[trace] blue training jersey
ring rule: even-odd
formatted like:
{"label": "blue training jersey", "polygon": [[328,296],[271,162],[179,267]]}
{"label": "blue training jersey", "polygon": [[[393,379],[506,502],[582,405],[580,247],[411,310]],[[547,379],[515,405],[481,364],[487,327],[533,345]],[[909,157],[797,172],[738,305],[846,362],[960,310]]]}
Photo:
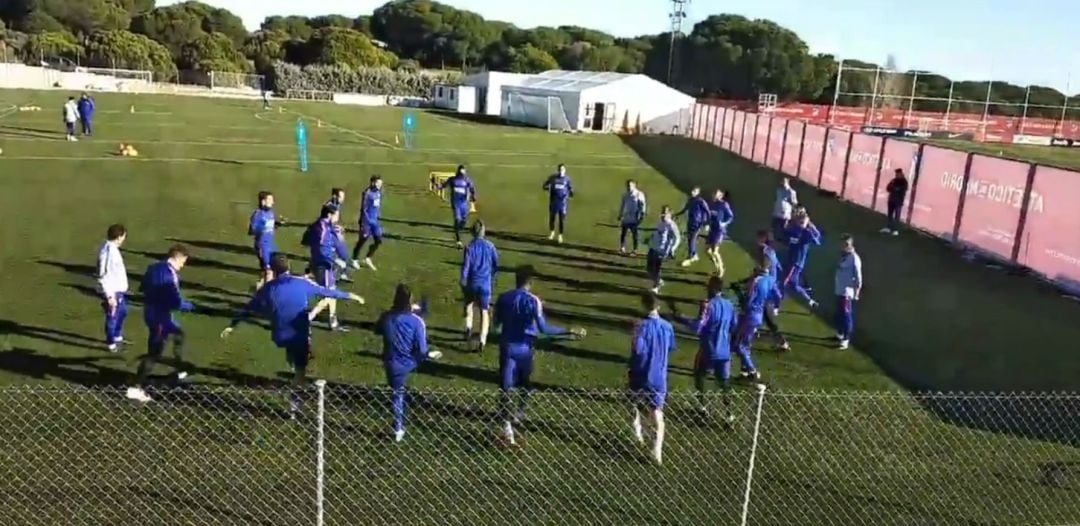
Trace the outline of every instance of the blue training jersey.
{"label": "blue training jersey", "polygon": [[651,314],[635,325],[631,343],[631,350],[629,362],[629,374],[632,379],[638,382],[644,382],[646,387],[666,392],[669,356],[676,348],[676,342],[674,330],[671,324],[656,314]]}
{"label": "blue training jersey", "polygon": [[710,212],[709,223],[712,230],[720,232],[725,232],[730,224],[734,219],[734,214],[730,204],[726,201],[714,201],[709,206]]}
{"label": "blue training jersey", "polygon": [[699,337],[701,351],[714,360],[726,360],[730,358],[730,344],[731,336],[737,322],[737,313],[734,304],[719,294],[717,294],[710,299],[702,302],[697,318],[690,320],[685,319],[679,320]]}
{"label": "blue training jersey", "polygon": [[451,204],[455,207],[459,207],[463,206],[469,202],[476,200],[476,193],[475,188],[471,180],[468,176],[462,176],[456,175],[443,182],[439,189],[449,189]]}
{"label": "blue training jersey", "polygon": [[144,316],[147,320],[158,319],[170,316],[171,311],[177,310],[184,311],[192,310],[192,305],[182,298],[178,273],[168,261],[160,261],[149,266],[144,274],[141,284],[141,289],[144,299]]}
{"label": "blue training jersey", "polygon": [[276,217],[273,210],[259,207],[252,214],[249,221],[248,235],[253,236],[256,245],[261,246],[273,246],[276,226]]}
{"label": "blue training jersey", "polygon": [[496,327],[501,326],[500,341],[500,346],[523,345],[530,345],[539,334],[554,335],[563,335],[569,333],[566,329],[548,324],[543,313],[542,302],[538,297],[527,290],[520,288],[502,294],[498,299],[495,306],[494,323]]}
{"label": "blue training jersey", "polygon": [[362,193],[359,223],[370,225],[378,224],[380,217],[382,196],[382,192],[380,189],[369,187]]}
{"label": "blue training jersey", "polygon": [[702,226],[708,223],[711,215],[709,203],[701,196],[689,198],[682,209],[676,214],[676,218],[685,214],[687,215],[687,224],[689,231]]}
{"label": "blue training jersey", "polygon": [[337,234],[332,223],[327,219],[320,219],[309,226],[302,239],[302,244],[310,248],[310,262],[314,267],[332,268],[336,259],[345,260],[348,255],[343,241]]}
{"label": "blue training jersey", "polygon": [[342,204],[340,200],[336,196],[332,196],[322,205],[335,211],[340,211]]}
{"label": "blue training jersey", "polygon": [[774,280],[778,280],[782,272],[782,267],[776,252],[770,245],[766,244],[760,246],[762,256],[772,263],[770,264],[769,274]]}
{"label": "blue training jersey", "polygon": [[567,175],[554,174],[543,184],[543,189],[549,192],[549,205],[561,205],[566,203],[568,199],[573,197],[574,193],[571,181]]}
{"label": "blue training jersey", "polygon": [[421,363],[428,359],[428,351],[425,321],[417,314],[412,312],[386,312],[380,318],[375,327],[375,333],[383,338],[383,360],[386,365],[399,370],[413,370]]}
{"label": "blue training jersey", "polygon": [[464,258],[462,263],[460,284],[464,287],[479,287],[491,291],[492,283],[498,269],[498,254],[494,245],[486,239],[475,239],[464,249]]}
{"label": "blue training jersey", "polygon": [[811,223],[804,227],[797,225],[793,225],[788,227],[785,232],[788,245],[788,267],[804,267],[809,251],[812,246],[818,246],[822,244],[822,237],[820,232],[815,225]]}
{"label": "blue training jersey", "polygon": [[746,302],[744,306],[744,315],[756,323],[760,323],[763,319],[766,305],[776,285],[776,280],[767,274],[762,275],[755,275],[750,278],[747,283],[747,295]]}
{"label": "blue training jersey", "polygon": [[236,320],[253,313],[258,313],[268,318],[271,323],[271,340],[280,347],[286,347],[306,344],[310,335],[310,322],[308,316],[308,306],[311,299],[317,297],[326,297],[338,299],[348,299],[349,295],[344,292],[332,290],[322,287],[307,279],[286,273],[278,276],[258,290]]}

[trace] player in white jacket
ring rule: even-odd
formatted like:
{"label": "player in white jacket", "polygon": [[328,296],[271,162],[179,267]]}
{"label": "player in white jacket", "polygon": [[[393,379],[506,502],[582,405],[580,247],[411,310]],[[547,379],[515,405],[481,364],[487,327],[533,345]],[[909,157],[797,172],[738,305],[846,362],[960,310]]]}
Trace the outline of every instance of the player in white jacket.
{"label": "player in white jacket", "polygon": [[646,199],[644,193],[638,189],[635,180],[627,180],[626,185],[627,190],[622,196],[618,215],[621,229],[620,240],[620,252],[626,254],[626,237],[628,232],[632,234],[633,247],[630,253],[636,254],[639,244],[639,228],[646,215]]}
{"label": "player in white jacket", "polygon": [[109,227],[107,231],[107,239],[99,251],[97,262],[97,274],[98,290],[102,297],[102,304],[105,316],[105,338],[107,347],[110,352],[116,352],[120,344],[124,343],[122,331],[127,312],[126,295],[129,287],[126,269],[120,249],[126,238],[126,228],[118,223]]}
{"label": "player in white jacket", "polygon": [[67,140],[71,142],[75,142],[78,140],[76,136],[76,124],[80,119],[77,103],[74,97],[70,97],[63,107],[62,112],[67,134]]}

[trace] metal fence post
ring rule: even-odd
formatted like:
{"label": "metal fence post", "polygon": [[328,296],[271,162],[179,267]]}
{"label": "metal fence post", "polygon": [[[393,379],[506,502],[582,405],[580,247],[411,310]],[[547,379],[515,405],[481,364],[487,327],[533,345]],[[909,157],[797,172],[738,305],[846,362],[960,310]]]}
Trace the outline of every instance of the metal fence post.
{"label": "metal fence post", "polygon": [[748,521],[749,508],[753,476],[755,466],[756,454],[760,436],[760,432],[766,388],[766,384],[757,384],[757,405],[754,428],[748,467],[747,476],[741,515],[741,526],[746,526]]}
{"label": "metal fence post", "polygon": [[911,175],[911,180],[909,184],[910,188],[908,198],[906,205],[906,223],[910,224],[919,187],[926,144],[921,142],[916,151],[917,162],[915,168],[915,173]]}
{"label": "metal fence post", "polygon": [[1011,261],[1017,264],[1022,247],[1023,235],[1025,231],[1030,208],[1029,207],[1035,179],[1039,165],[1036,163],[1032,163],[1029,168],[1024,194],[1015,235],[1014,244],[1011,254]]}
{"label": "metal fence post", "polygon": [[842,175],[841,188],[839,195],[843,199],[845,196],[847,185],[847,181],[850,163],[851,152],[853,148],[854,136],[854,132],[849,132],[848,145],[845,155],[844,166]]}
{"label": "metal fence post", "polygon": [[325,508],[324,504],[325,472],[325,394],[326,380],[320,379],[315,382],[317,389],[318,402],[317,419],[316,479],[316,501],[317,509],[316,526],[324,526],[324,514]]}
{"label": "metal fence post", "polygon": [[967,197],[967,193],[973,160],[975,155],[974,153],[968,153],[965,165],[958,205],[953,227],[952,237],[949,241],[953,243],[959,241],[959,235],[965,206]]}

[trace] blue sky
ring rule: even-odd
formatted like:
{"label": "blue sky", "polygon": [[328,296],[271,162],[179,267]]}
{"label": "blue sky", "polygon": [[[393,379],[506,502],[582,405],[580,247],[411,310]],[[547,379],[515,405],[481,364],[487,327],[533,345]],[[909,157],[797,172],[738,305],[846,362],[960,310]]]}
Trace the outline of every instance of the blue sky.
{"label": "blue sky", "polygon": [[[708,15],[729,11],[752,18],[767,18],[795,31],[808,43],[812,51],[882,63],[889,54],[895,55],[899,67],[932,70],[960,80],[1000,79],[1020,84],[1041,84],[1064,90],[1072,71],[1071,93],[1080,93],[1080,0],[1069,0],[871,0],[692,0],[689,7],[690,25]],[[540,25],[578,25],[600,29],[623,37],[667,31],[670,2],[663,0],[443,0],[450,5],[480,13],[486,18],[508,21],[525,28]],[[248,28],[256,28],[266,16],[276,14],[318,15],[335,13],[348,15],[369,14],[384,1],[373,0],[203,0],[210,4],[226,8],[241,16]],[[159,0],[159,4],[175,3],[179,0]]]}

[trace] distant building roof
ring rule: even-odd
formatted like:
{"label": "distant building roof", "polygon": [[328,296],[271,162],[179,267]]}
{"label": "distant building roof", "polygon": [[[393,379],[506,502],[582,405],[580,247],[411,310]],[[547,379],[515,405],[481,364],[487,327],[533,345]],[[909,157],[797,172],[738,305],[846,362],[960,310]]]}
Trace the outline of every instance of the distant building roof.
{"label": "distant building roof", "polygon": [[520,84],[524,87],[560,91],[579,91],[620,81],[636,75],[630,74],[604,72],[549,70],[529,77]]}

